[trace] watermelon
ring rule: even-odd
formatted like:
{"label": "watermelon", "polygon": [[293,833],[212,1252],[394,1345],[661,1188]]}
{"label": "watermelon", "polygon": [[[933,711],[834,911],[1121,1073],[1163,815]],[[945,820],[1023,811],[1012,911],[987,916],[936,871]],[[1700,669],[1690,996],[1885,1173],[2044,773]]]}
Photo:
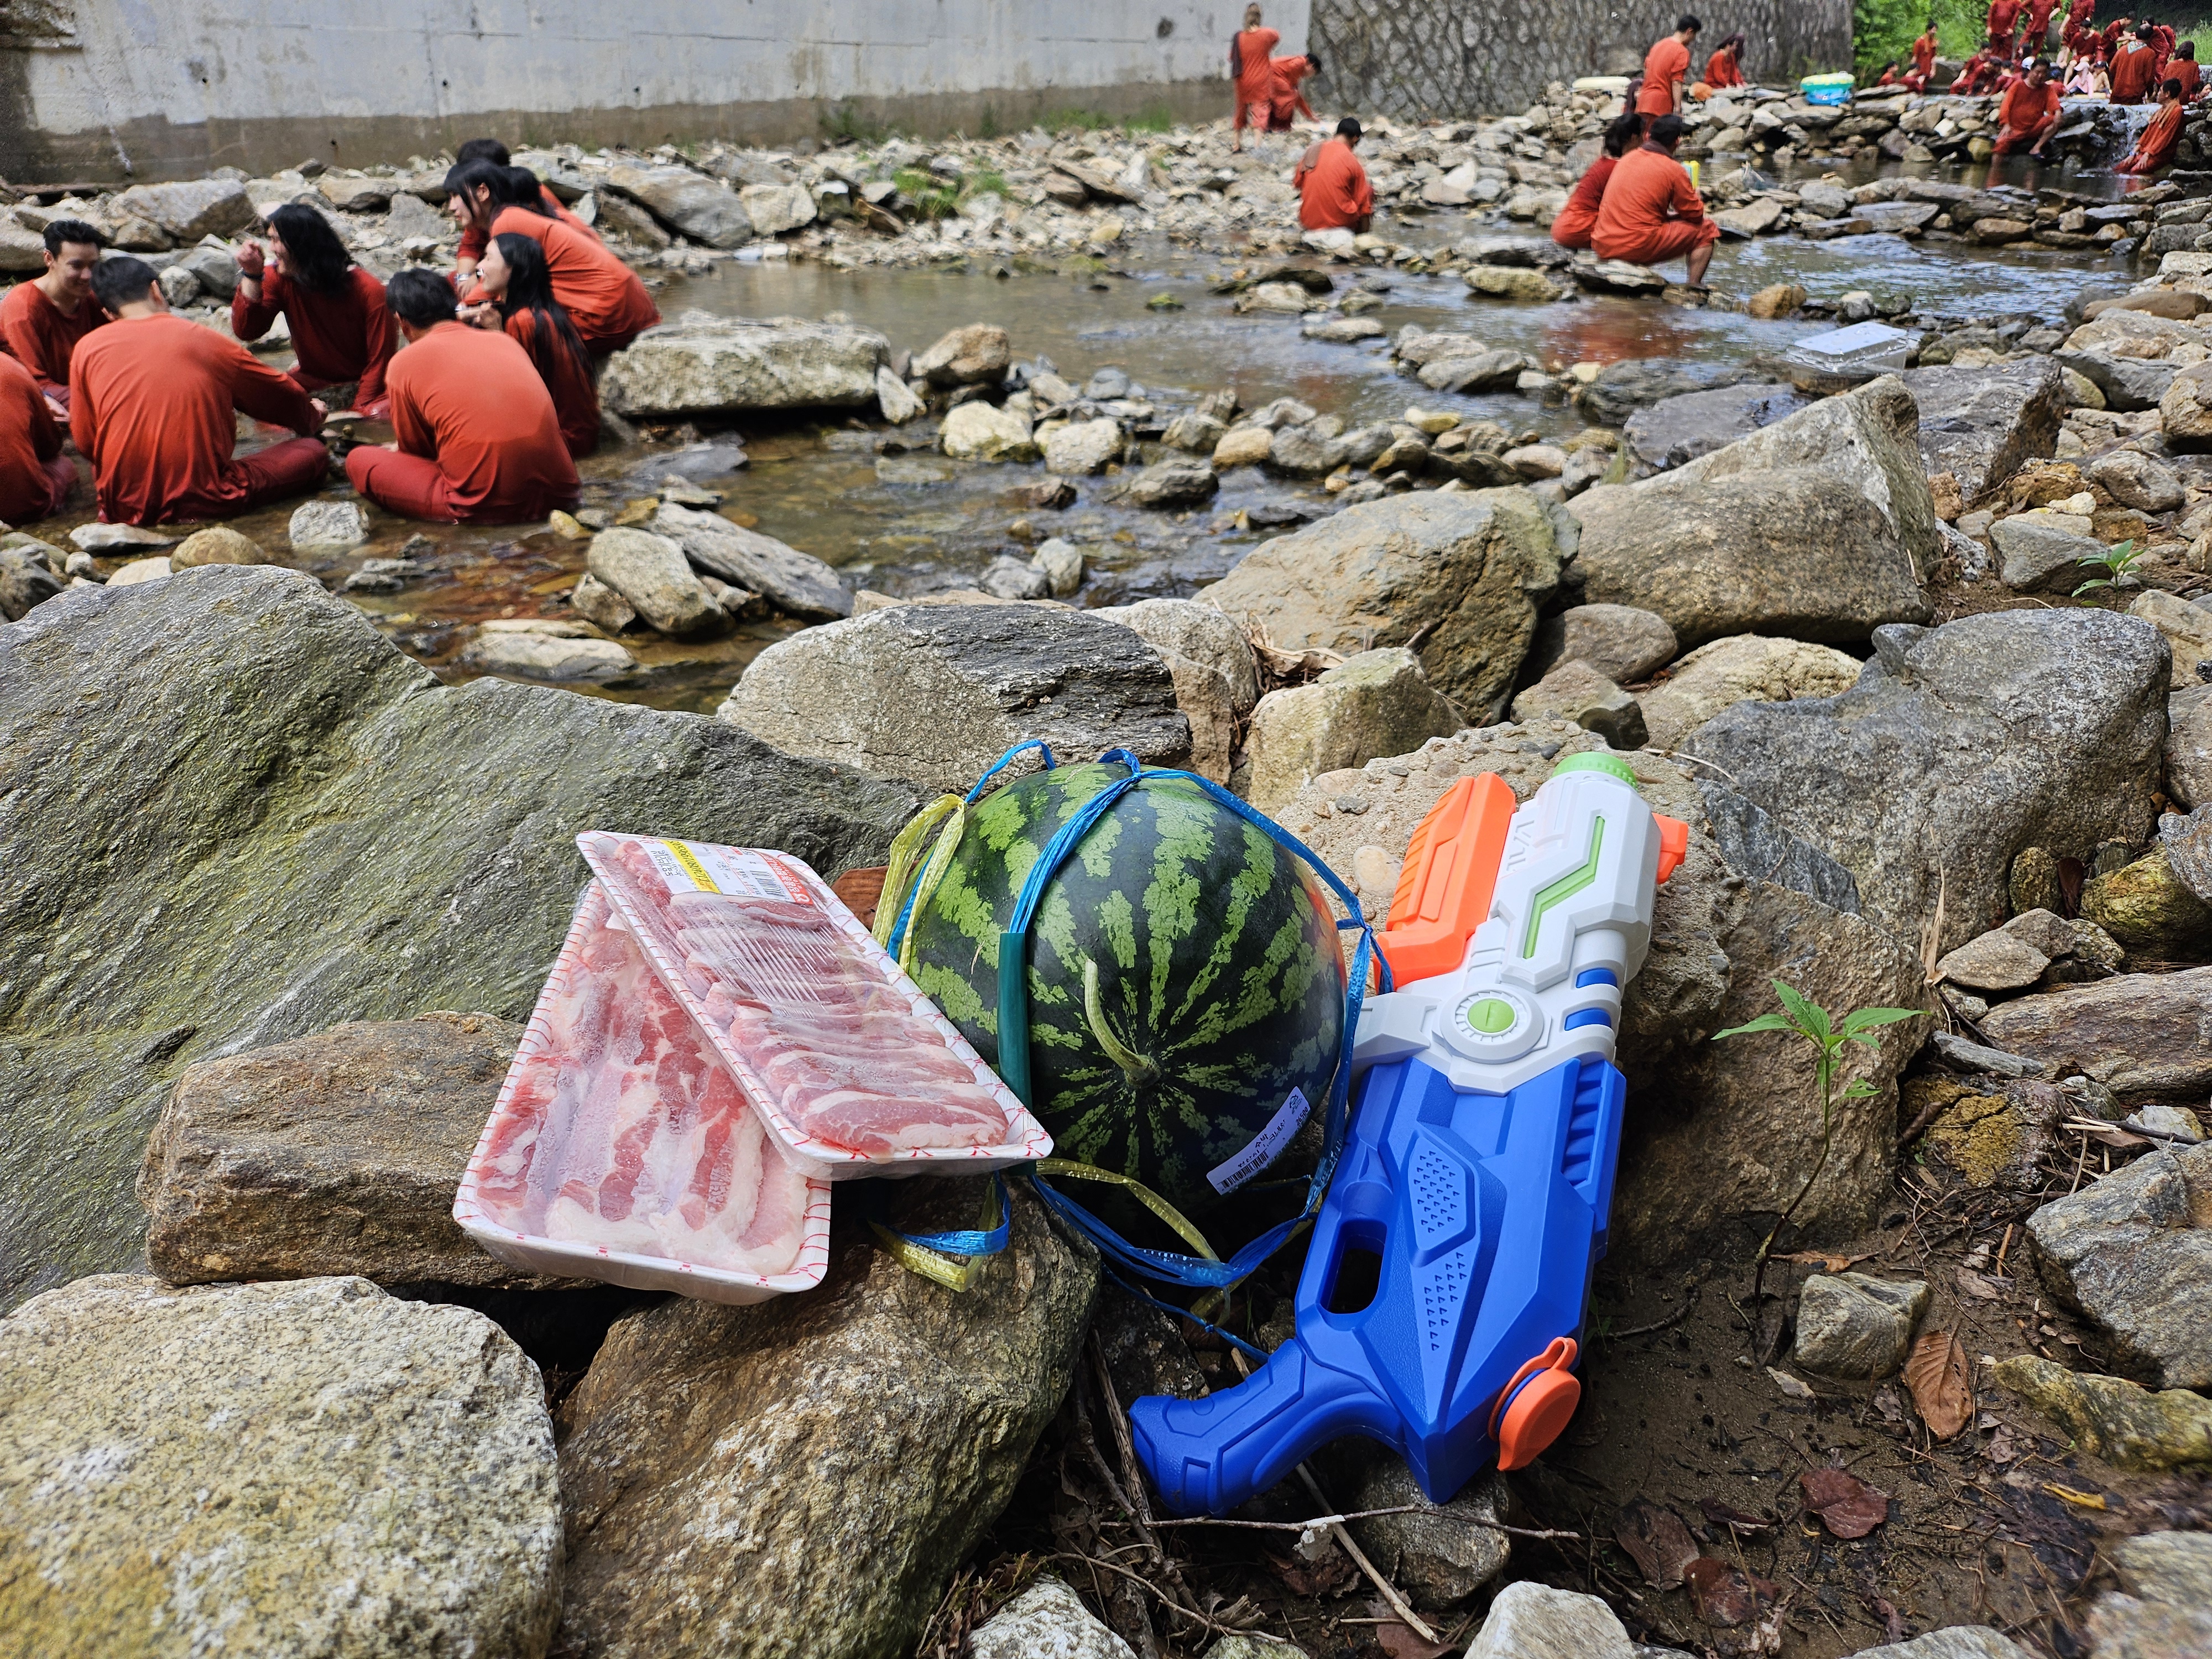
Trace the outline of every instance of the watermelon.
{"label": "watermelon", "polygon": [[[1279,1154],[1302,1115],[1294,1092],[1318,1121],[1339,1060],[1346,973],[1330,909],[1303,861],[1187,780],[1149,779],[1116,801],[1048,881],[1029,933],[1031,1109],[1054,1139],[1055,1154],[1136,1178],[1195,1219]],[[986,1060],[997,1065],[999,946],[1026,876],[1058,828],[1126,769],[1091,763],[1036,774],[997,790],[969,810],[956,855],[911,921],[911,973]]]}

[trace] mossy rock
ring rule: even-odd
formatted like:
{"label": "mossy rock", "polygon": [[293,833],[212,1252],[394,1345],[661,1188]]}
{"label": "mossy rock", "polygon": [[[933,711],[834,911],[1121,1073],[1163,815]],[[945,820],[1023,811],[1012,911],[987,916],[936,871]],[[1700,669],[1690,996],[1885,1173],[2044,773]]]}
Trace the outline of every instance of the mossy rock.
{"label": "mossy rock", "polygon": [[2170,866],[2163,848],[2091,881],[2082,890],[2081,914],[2102,927],[2129,952],[2166,961],[2199,961],[2212,956],[2212,908],[2189,890]]}

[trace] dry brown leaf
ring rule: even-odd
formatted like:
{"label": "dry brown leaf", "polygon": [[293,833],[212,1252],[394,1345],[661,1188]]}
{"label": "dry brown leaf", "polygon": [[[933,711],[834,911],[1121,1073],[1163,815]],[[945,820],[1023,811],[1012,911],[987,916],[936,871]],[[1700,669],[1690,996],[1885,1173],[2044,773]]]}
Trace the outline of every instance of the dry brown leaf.
{"label": "dry brown leaf", "polygon": [[1687,1564],[1684,1577],[1698,1613],[1707,1624],[1728,1629],[1751,1622],[1774,1602],[1778,1593],[1775,1585],[1752,1577],[1731,1563],[1714,1557],[1700,1557]]}
{"label": "dry brown leaf", "polygon": [[1267,1550],[1264,1556],[1276,1576],[1294,1595],[1321,1596],[1340,1593],[1358,1577],[1358,1569],[1340,1549],[1330,1549],[1319,1561],[1309,1562],[1281,1556]]}
{"label": "dry brown leaf", "polygon": [[1711,1498],[1699,1499],[1698,1506],[1708,1522],[1728,1527],[1732,1532],[1748,1534],[1767,1529],[1775,1524],[1772,1519],[1737,1510]]}
{"label": "dry brown leaf", "polygon": [[1957,1284],[1962,1292],[1984,1300],[2001,1300],[2007,1295],[2011,1285],[2010,1279],[1993,1278],[1961,1266],[1954,1270]]}
{"label": "dry brown leaf", "polygon": [[1373,1627],[1374,1638],[1390,1659],[1439,1659],[1455,1650],[1455,1643],[1444,1640],[1430,1642],[1400,1620],[1392,1618]]}
{"label": "dry brown leaf", "polygon": [[1974,1419],[1974,1401],[1969,1362],[1964,1347],[1952,1332],[1940,1331],[1923,1334],[1915,1343],[1904,1370],[1904,1380],[1922,1419],[1936,1441],[1948,1441],[1964,1430]]}
{"label": "dry brown leaf", "polygon": [[1845,1471],[1833,1468],[1819,1468],[1800,1475],[1800,1483],[1808,1510],[1818,1515],[1830,1533],[1839,1539],[1856,1539],[1866,1536],[1887,1518],[1888,1496]]}
{"label": "dry brown leaf", "polygon": [[1683,1522],[1673,1511],[1639,1497],[1620,1509],[1615,1522],[1614,1538],[1633,1559],[1651,1588],[1668,1590],[1682,1583],[1684,1569],[1701,1553]]}

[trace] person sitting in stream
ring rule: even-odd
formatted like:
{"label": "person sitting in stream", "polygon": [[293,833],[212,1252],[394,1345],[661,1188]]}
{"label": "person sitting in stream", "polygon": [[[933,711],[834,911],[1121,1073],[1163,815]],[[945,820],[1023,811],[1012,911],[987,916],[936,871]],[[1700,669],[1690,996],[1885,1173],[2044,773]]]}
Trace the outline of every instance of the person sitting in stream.
{"label": "person sitting in stream", "polygon": [[1705,213],[1702,198],[1674,153],[1689,128],[1680,116],[1666,115],[1651,123],[1641,144],[1623,155],[1606,185],[1593,234],[1592,247],[1600,258],[1648,266],[1685,257],[1688,286],[1700,289],[1721,229]]}
{"label": "person sitting in stream", "polygon": [[445,523],[506,524],[544,520],[553,510],[574,510],[580,487],[551,397],[530,354],[503,330],[473,329],[458,320],[453,288],[443,276],[420,266],[397,272],[387,289],[388,304],[408,343],[393,361],[388,379],[395,443],[357,447],[346,457],[347,475],[359,493],[399,516]]}
{"label": "person sitting in stream", "polygon": [[61,510],[75,481],[74,465],[63,453],[63,435],[48,402],[30,370],[11,356],[0,355],[0,521],[19,524],[41,519]]}
{"label": "person sitting in stream", "polygon": [[603,358],[629,344],[640,333],[662,320],[641,281],[621,259],[587,233],[575,229],[544,209],[540,183],[531,172],[481,160],[455,166],[444,181],[451,212],[460,223],[479,227],[489,235],[520,234],[542,244],[554,292],[595,358]]}
{"label": "person sitting in stream", "polygon": [[1357,118],[1346,115],[1339,123],[1332,137],[1310,144],[1294,170],[1294,182],[1300,192],[1299,221],[1307,230],[1344,228],[1360,234],[1368,231],[1374,210],[1373,190],[1354,151],[1364,132]]}
{"label": "person sitting in stream", "polygon": [[2181,82],[2170,77],[2160,86],[2158,110],[2144,130],[2130,157],[2113,168],[2118,174],[2146,175],[2172,163],[2181,137],[2184,117]]}
{"label": "person sitting in stream", "polygon": [[482,327],[501,330],[524,347],[543,380],[556,411],[562,435],[571,458],[581,458],[594,452],[599,437],[600,415],[591,357],[570,318],[553,294],[542,247],[530,238],[509,233],[493,239],[483,252],[477,274],[483,302],[463,309],[463,319]]}
{"label": "person sitting in stream", "polygon": [[2026,75],[2008,89],[1999,104],[1997,116],[2001,130],[1994,146],[1995,155],[2006,155],[2024,150],[2040,158],[2045,143],[2058,126],[2061,111],[2061,89],[2050,80],[2046,65],[2039,58],[2033,61]]}
{"label": "person sitting in stream", "polygon": [[281,313],[286,319],[298,363],[288,377],[309,394],[335,386],[353,386],[353,407],[364,416],[380,420],[386,412],[385,374],[398,343],[386,305],[384,286],[373,274],[354,263],[328,221],[313,207],[286,204],[269,216],[270,249],[250,239],[235,252],[240,278],[231,299],[232,332],[241,343],[262,339]]}
{"label": "person sitting in stream", "polygon": [[1581,179],[1553,223],[1551,232],[1553,241],[1562,247],[1577,250],[1589,248],[1606,188],[1621,156],[1643,138],[1644,117],[1632,110],[1610,122],[1603,132],[1601,153]]}

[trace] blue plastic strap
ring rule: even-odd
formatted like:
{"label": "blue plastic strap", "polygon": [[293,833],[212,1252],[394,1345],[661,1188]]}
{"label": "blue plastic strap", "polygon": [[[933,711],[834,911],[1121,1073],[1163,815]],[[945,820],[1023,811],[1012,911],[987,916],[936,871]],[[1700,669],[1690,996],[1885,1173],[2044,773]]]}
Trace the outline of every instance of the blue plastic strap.
{"label": "blue plastic strap", "polygon": [[971,1229],[929,1233],[908,1233],[880,1220],[884,1207],[881,1182],[860,1182],[867,1219],[883,1225],[898,1238],[908,1243],[939,1253],[971,1257],[999,1254],[1008,1245],[1011,1231],[1011,1199],[1002,1174],[994,1173],[992,1178],[996,1192],[1000,1218],[997,1225],[988,1231]]}
{"label": "blue plastic strap", "polygon": [[1039,738],[1022,740],[1009,749],[985,771],[964,797],[963,804],[972,805],[981,799],[991,780],[1021,754],[1034,748],[1042,756],[1042,770],[1054,769],[1056,763],[1046,741]]}
{"label": "blue plastic strap", "polygon": [[1197,1317],[1188,1310],[1155,1297],[1115,1270],[1109,1263],[1103,1267],[1108,1277],[1125,1292],[1182,1321],[1186,1321],[1238,1349],[1255,1360],[1264,1364],[1270,1357],[1264,1350],[1216,1324]]}

